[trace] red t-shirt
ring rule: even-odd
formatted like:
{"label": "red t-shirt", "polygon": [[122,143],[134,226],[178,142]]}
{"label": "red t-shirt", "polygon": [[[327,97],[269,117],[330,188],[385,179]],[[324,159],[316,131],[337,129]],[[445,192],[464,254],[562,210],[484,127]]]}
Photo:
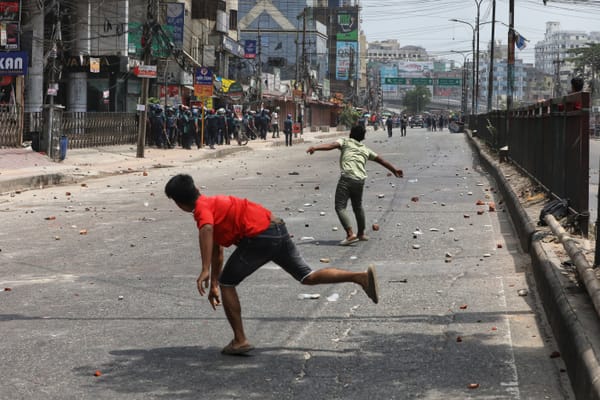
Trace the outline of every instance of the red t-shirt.
{"label": "red t-shirt", "polygon": [[258,204],[245,199],[224,195],[210,196],[200,195],[196,201],[195,208],[193,213],[198,229],[207,224],[213,225],[213,240],[218,244],[225,247],[235,244],[244,237],[250,237],[255,236],[267,229],[270,223],[272,212]]}

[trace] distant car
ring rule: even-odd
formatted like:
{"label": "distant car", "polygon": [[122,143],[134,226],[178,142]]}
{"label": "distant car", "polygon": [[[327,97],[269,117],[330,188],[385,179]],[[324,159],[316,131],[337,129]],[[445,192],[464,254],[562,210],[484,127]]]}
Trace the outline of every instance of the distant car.
{"label": "distant car", "polygon": [[422,128],[424,127],[424,122],[422,117],[420,116],[415,116],[410,119],[409,124],[410,128],[414,128],[416,126]]}

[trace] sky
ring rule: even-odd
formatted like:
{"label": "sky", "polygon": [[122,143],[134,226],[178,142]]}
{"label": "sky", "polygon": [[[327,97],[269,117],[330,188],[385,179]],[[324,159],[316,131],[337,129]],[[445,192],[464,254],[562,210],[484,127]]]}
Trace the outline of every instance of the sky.
{"label": "sky", "polygon": [[[461,64],[464,60],[462,55],[449,52],[452,50],[470,52],[472,48],[473,29],[467,24],[448,21],[452,19],[460,19],[475,26],[477,15],[477,3],[480,3],[480,50],[486,50],[491,36],[491,23],[484,23],[492,20],[492,0],[361,0],[361,29],[365,32],[368,42],[390,39],[397,39],[401,46],[416,45],[425,48],[431,56],[453,59]],[[529,41],[525,49],[516,51],[515,56],[527,63],[534,63],[534,48],[536,43],[544,39],[547,21],[557,21],[561,23],[561,30],[600,31],[600,0],[548,0],[545,6],[542,0],[514,0],[514,29]],[[508,28],[502,24],[509,25],[509,0],[496,0],[496,21],[495,38],[506,46],[508,38]]]}

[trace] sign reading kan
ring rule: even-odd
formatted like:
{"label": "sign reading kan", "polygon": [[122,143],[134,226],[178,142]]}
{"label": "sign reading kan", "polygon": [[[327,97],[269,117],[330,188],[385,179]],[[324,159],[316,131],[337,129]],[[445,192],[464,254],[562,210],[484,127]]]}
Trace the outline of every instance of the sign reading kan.
{"label": "sign reading kan", "polygon": [[10,76],[27,75],[28,60],[28,56],[27,52],[0,52],[0,75],[12,75]]}

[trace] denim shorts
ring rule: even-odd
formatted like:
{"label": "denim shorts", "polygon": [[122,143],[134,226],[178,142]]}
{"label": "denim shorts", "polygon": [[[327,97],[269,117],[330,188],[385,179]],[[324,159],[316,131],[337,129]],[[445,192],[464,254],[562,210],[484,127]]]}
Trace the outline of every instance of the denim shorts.
{"label": "denim shorts", "polygon": [[236,286],[259,268],[270,261],[274,262],[300,282],[301,282],[313,271],[301,256],[298,250],[289,235],[283,220],[276,218],[266,230],[256,236],[243,238],[237,245],[236,249],[227,260],[219,278],[219,283],[224,286]]}

